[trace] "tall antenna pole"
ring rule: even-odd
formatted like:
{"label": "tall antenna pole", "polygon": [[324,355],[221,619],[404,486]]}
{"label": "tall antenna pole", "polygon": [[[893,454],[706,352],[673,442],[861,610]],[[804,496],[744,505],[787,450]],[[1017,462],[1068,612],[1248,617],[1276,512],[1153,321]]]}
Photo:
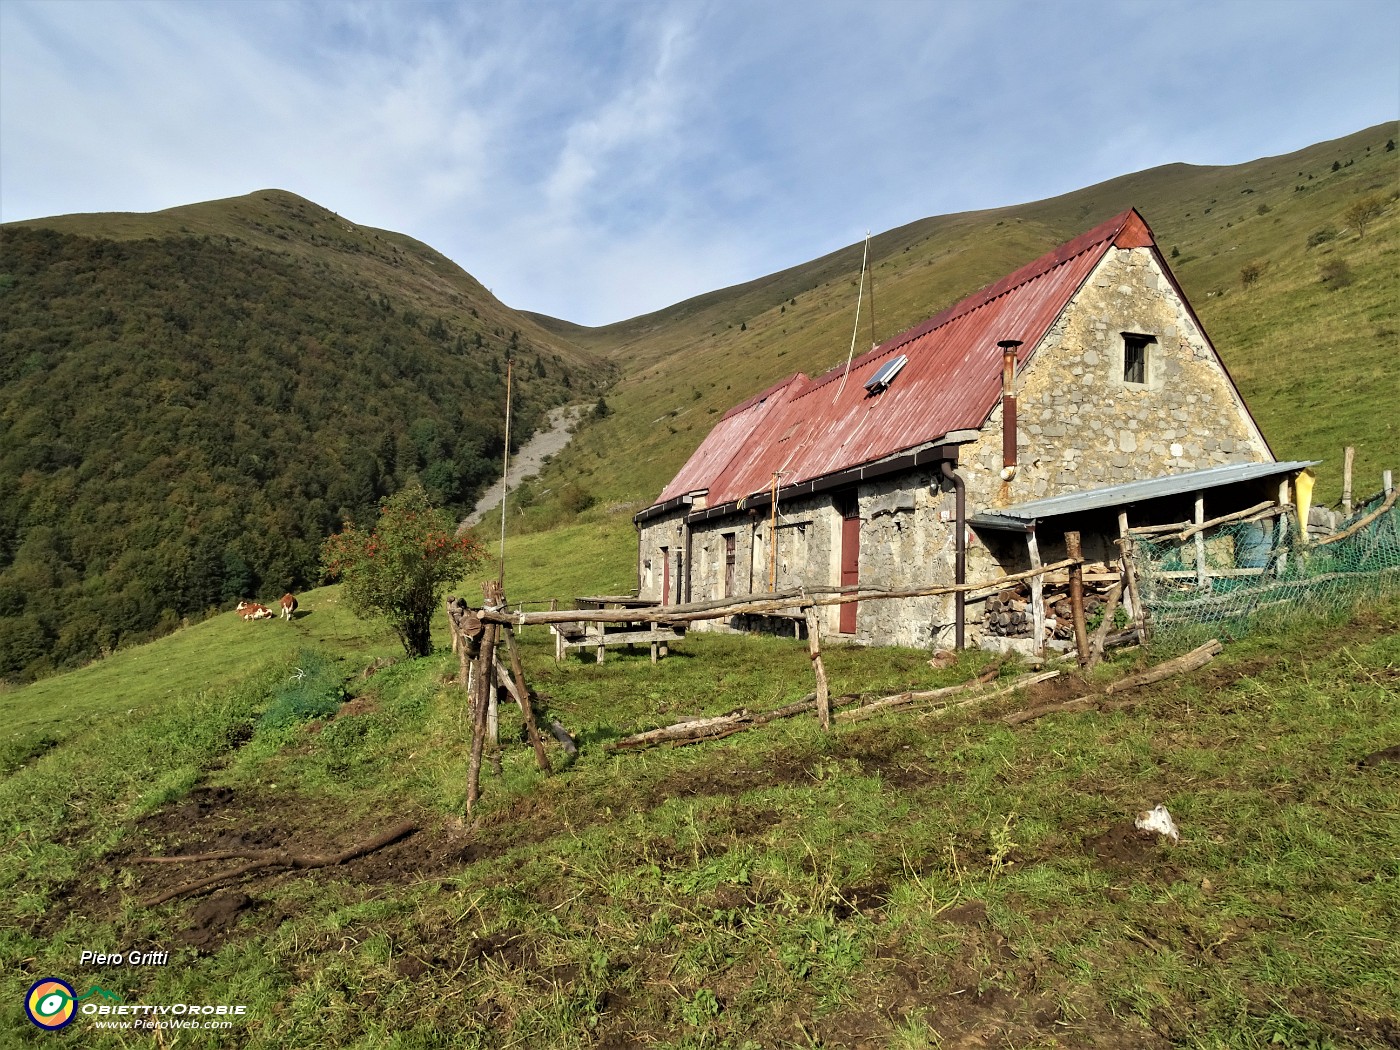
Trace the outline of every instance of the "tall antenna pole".
{"label": "tall antenna pole", "polygon": [[[871,291],[870,314],[871,344],[872,349],[878,345],[876,338],[876,312],[875,283],[872,264],[870,277]],[[867,232],[866,249],[868,254],[870,240],[870,235],[868,230]]]}
{"label": "tall antenna pole", "polygon": [[867,230],[864,247],[859,282],[857,307],[850,348],[844,372],[839,386],[832,403],[836,403],[844,389],[853,357],[858,330],[860,313],[866,269],[869,252],[870,234]]}
{"label": "tall antenna pole", "polygon": [[507,357],[506,387],[505,440],[504,446],[501,515],[501,526],[498,582],[504,585],[506,521],[508,490],[508,472],[511,420],[511,401],[513,360]]}

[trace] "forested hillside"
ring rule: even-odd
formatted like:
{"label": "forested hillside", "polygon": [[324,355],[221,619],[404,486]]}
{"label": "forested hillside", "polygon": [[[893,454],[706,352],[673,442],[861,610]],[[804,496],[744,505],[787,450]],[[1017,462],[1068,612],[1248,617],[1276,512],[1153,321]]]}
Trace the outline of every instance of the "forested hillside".
{"label": "forested hillside", "polygon": [[406,237],[359,228],[291,194],[270,192],[151,216],[82,216],[5,226],[0,257],[0,675],[27,679],[156,634],[242,597],[272,597],[316,582],[320,541],[347,519],[368,519],[380,499],[414,477],[447,506],[462,510],[500,469],[507,355],[514,359],[514,437],[526,436],[551,405],[589,394],[608,374],[594,359],[507,310],[453,264]]}

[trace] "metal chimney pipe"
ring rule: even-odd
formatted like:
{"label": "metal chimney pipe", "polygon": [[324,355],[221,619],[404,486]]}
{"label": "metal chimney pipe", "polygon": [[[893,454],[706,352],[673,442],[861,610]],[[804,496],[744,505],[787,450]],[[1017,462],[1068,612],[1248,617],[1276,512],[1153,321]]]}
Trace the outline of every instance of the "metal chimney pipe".
{"label": "metal chimney pipe", "polygon": [[998,341],[997,345],[1002,351],[1002,426],[1003,464],[1002,479],[1009,482],[1016,475],[1017,461],[1017,408],[1014,387],[1017,348],[1022,344],[1022,340],[1006,339]]}

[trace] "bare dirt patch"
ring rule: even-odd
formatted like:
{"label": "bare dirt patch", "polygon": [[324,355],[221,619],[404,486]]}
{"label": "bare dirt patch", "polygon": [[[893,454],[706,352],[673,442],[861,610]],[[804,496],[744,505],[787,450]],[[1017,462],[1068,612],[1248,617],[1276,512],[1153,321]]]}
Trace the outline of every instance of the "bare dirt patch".
{"label": "bare dirt patch", "polygon": [[[275,868],[257,871],[174,900],[177,916],[171,921],[176,943],[213,951],[231,937],[265,933],[290,917],[275,900],[275,888],[289,878],[344,879],[373,891],[376,886],[407,884],[454,870],[464,863],[463,843],[428,816],[402,813],[349,816],[335,799],[314,799],[294,793],[206,786],[142,819],[103,865],[117,876],[106,890],[96,879],[82,879],[67,888],[61,904],[43,918],[41,927],[52,931],[73,915],[106,921],[121,913],[123,895],[147,900],[190,882],[235,869],[246,862],[237,855],[276,851],[298,854],[337,853],[408,817],[420,816],[420,830],[384,848],[335,866],[296,872]],[[142,863],[136,857],[227,853],[236,855],[181,863]]]}

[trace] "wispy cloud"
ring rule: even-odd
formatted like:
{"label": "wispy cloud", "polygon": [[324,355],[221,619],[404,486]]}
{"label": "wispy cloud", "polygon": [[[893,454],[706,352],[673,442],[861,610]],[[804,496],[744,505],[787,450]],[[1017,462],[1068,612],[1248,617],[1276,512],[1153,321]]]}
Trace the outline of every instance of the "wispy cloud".
{"label": "wispy cloud", "polygon": [[1400,56],[1382,42],[1400,37],[1400,13],[1386,0],[1241,0],[1153,5],[1117,0],[1066,5],[1007,0],[807,0],[537,0],[531,3],[185,2],[6,0],[0,6],[0,219],[78,211],[152,209],[282,186],[363,223],[406,231],[448,254],[512,305],[601,324],[812,258],[860,236],[931,214],[1037,199],[1159,163],[1239,163],[1395,118],[1400,104]]}

